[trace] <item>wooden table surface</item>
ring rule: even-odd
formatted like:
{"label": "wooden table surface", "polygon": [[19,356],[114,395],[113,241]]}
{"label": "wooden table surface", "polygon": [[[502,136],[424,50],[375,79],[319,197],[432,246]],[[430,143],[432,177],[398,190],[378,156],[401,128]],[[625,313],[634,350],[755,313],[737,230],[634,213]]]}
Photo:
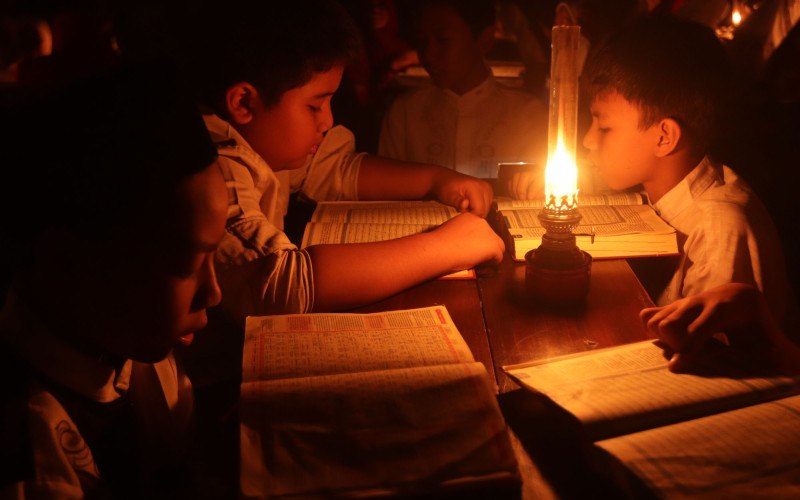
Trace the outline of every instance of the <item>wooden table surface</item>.
{"label": "wooden table surface", "polygon": [[441,305],[447,308],[456,326],[473,352],[474,357],[485,365],[490,373],[494,372],[501,392],[507,392],[518,387],[502,371],[502,366],[632,342],[650,338],[648,331],[641,325],[638,314],[641,309],[653,305],[651,300],[625,260],[599,260],[592,263],[589,295],[584,303],[569,308],[535,303],[524,288],[525,272],[523,263],[514,261],[507,255],[503,262],[495,268],[479,269],[476,280],[436,280],[422,284],[377,303],[354,310],[358,312],[375,312]]}
{"label": "wooden table surface", "polygon": [[[652,337],[639,321],[638,312],[653,303],[625,260],[600,260],[592,263],[589,295],[583,303],[570,307],[555,307],[534,302],[525,289],[525,265],[507,256],[498,267],[478,269],[478,278],[474,280],[436,280],[422,284],[375,304],[357,309],[358,312],[376,312],[389,310],[444,305],[478,361],[483,362],[489,372],[495,375],[500,394],[499,403],[509,426],[511,442],[517,456],[522,481],[521,500],[567,500],[589,498],[625,498],[614,483],[587,457],[586,448],[591,445],[584,437],[579,424],[562,410],[531,398],[501,371],[503,366],[637,341]],[[644,491],[642,499],[650,492]]]}

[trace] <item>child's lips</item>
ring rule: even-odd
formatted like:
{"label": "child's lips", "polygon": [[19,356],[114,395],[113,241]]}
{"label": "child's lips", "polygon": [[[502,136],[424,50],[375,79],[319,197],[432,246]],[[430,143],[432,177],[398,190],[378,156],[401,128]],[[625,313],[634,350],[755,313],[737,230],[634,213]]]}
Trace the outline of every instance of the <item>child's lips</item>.
{"label": "child's lips", "polygon": [[185,347],[188,347],[192,343],[194,335],[194,333],[189,333],[178,338],[177,343]]}
{"label": "child's lips", "polygon": [[315,144],[310,148],[309,153],[309,154],[313,154],[312,155],[316,153],[319,147],[319,145],[317,144]]}

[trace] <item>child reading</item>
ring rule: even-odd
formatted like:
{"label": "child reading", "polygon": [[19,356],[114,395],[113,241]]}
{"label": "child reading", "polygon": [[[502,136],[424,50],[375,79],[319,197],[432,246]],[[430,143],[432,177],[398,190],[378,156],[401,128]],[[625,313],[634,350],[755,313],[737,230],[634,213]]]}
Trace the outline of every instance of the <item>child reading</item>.
{"label": "child reading", "polygon": [[547,126],[545,108],[534,96],[523,91],[505,87],[496,81],[484,59],[494,42],[495,4],[490,0],[424,0],[419,2],[414,15],[414,44],[422,64],[430,75],[434,85],[408,91],[396,99],[383,119],[378,154],[396,159],[436,164],[481,178],[497,177],[497,165],[501,162],[542,162],[545,158]]}
{"label": "child reading", "polygon": [[0,496],[8,498],[159,498],[193,496],[188,463],[193,404],[192,387],[171,353],[174,347],[191,343],[193,333],[206,325],[206,309],[221,300],[212,258],[224,231],[227,197],[215,151],[194,103],[182,95],[161,64],[120,69],[77,84],[23,110],[3,136],[8,168],[0,190],[0,215],[6,236],[0,242],[0,258],[11,283],[0,316],[0,382],[2,401]]}
{"label": "child reading", "polygon": [[655,301],[662,306],[725,283],[736,282],[756,285],[766,296],[776,318],[782,319],[790,296],[779,239],[766,209],[745,182],[729,168],[714,161],[708,154],[716,120],[725,102],[728,69],[725,53],[713,31],[695,23],[666,17],[642,19],[609,39],[587,62],[582,78],[592,115],[592,124],[582,141],[598,173],[612,189],[625,189],[641,184],[658,214],[677,231],[681,255],[670,281]]}
{"label": "child reading", "polygon": [[[199,35],[196,46],[201,48],[203,37],[211,44],[201,58],[213,74],[199,81],[202,101],[212,112],[205,116],[207,127],[218,150],[229,193],[227,230],[216,256],[224,310],[240,323],[248,315],[344,309],[381,299],[421,282],[486,261],[500,261],[504,246],[482,217],[487,214],[493,193],[486,182],[433,165],[404,163],[356,153],[351,132],[334,126],[329,103],[341,80],[344,64],[357,48],[357,30],[338,3],[322,0],[280,2],[242,1],[234,9],[226,2],[221,12],[213,16],[214,37]],[[313,246],[300,251],[283,233],[283,221],[291,190],[314,200],[373,200],[434,198],[465,211],[433,231],[394,240],[375,243]]]}

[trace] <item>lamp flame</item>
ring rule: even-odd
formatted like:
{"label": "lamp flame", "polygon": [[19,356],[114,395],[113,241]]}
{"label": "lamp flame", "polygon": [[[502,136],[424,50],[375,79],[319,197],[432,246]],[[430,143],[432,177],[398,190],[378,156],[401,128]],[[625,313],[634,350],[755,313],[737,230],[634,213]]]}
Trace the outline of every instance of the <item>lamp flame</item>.
{"label": "lamp flame", "polygon": [[737,10],[734,10],[732,16],[732,21],[735,26],[737,26],[741,23],[742,19],[741,13]]}
{"label": "lamp flame", "polygon": [[545,171],[545,208],[559,210],[568,210],[577,207],[577,167],[574,158],[567,152],[560,134],[559,135],[557,145],[552,157],[548,161]]}

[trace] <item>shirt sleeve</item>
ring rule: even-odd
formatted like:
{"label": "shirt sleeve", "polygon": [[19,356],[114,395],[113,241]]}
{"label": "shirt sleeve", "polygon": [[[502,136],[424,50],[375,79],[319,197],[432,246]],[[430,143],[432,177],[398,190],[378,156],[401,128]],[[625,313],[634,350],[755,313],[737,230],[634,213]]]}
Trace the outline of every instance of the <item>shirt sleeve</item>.
{"label": "shirt sleeve", "polygon": [[225,233],[215,254],[215,269],[222,294],[221,307],[238,323],[242,325],[246,316],[253,315],[304,313],[313,308],[313,276],[310,257],[307,252],[296,247],[270,217],[279,222],[283,216],[277,178],[262,184],[261,189],[265,192],[261,196],[245,166],[236,160],[220,156],[218,160],[224,176],[228,190],[229,203]]}
{"label": "shirt sleeve", "polygon": [[242,324],[246,316],[251,315],[306,313],[313,308],[313,276],[311,260],[307,252],[294,246],[285,234],[271,224],[263,217],[250,217],[229,225],[215,256],[215,263],[219,285],[222,291],[222,307]]}
{"label": "shirt sleeve", "polygon": [[681,295],[687,297],[726,283],[736,282],[750,284],[760,287],[755,275],[754,260],[758,261],[758,254],[752,255],[751,251],[757,252],[757,247],[752,247],[748,221],[742,212],[734,207],[727,207],[723,204],[716,203],[711,206],[707,205],[701,216],[703,223],[697,226],[695,232],[688,237],[684,249],[688,266],[685,275]]}
{"label": "shirt sleeve", "polygon": [[342,126],[336,126],[328,131],[317,152],[299,169],[290,172],[291,191],[300,193],[309,199],[317,201],[357,200],[358,176],[361,162],[365,153],[356,153],[355,148],[355,138],[351,131]]}

